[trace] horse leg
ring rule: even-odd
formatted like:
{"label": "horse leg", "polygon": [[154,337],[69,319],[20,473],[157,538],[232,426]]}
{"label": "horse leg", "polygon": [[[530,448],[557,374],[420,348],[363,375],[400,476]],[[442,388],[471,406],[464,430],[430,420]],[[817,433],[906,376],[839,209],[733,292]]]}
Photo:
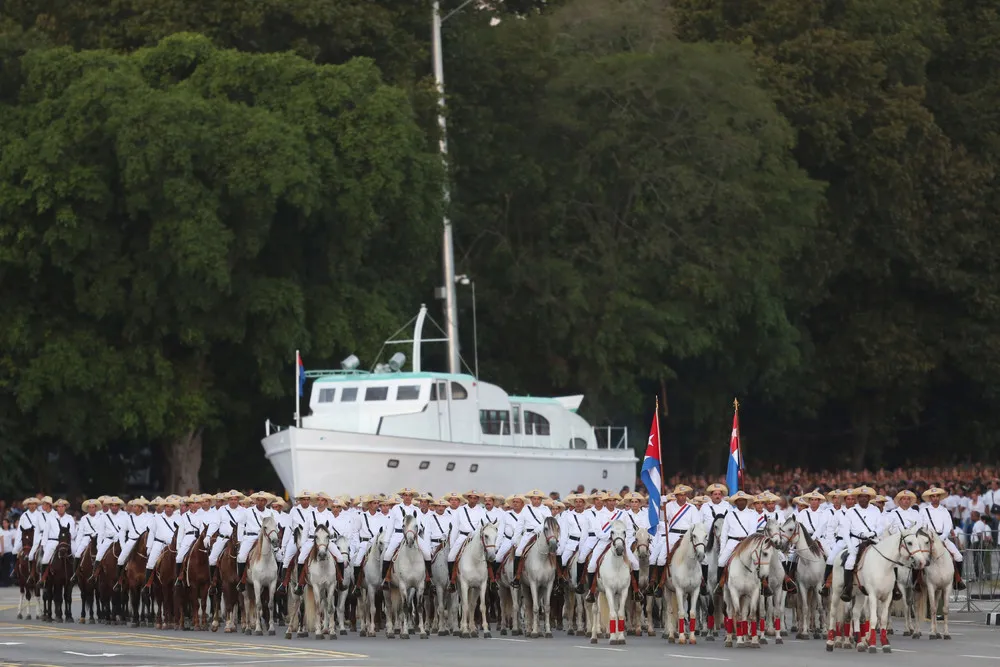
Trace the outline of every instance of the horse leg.
{"label": "horse leg", "polygon": [[488,583],[488,575],[481,584],[479,588],[479,606],[482,617],[482,622],[483,638],[491,638],[491,634],[490,627],[487,615],[486,602]]}
{"label": "horse leg", "polygon": [[[953,585],[952,580],[946,585],[941,596],[943,602],[942,606],[943,628],[944,632],[941,637],[945,640],[950,640],[951,638],[949,630],[949,611],[948,600],[951,598]],[[937,615],[936,605],[933,611],[935,619]]]}

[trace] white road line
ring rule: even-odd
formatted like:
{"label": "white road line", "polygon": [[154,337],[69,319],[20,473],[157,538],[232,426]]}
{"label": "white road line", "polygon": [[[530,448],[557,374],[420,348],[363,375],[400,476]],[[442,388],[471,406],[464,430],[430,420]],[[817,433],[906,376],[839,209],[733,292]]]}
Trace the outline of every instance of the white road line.
{"label": "white road line", "polygon": [[915,653],[919,651],[913,650],[901,649],[897,648],[894,646],[890,645],[892,649],[893,652],[910,653]]}
{"label": "white road line", "polygon": [[497,638],[498,641],[506,641],[511,642],[526,643],[530,641],[531,640],[524,639],[508,638],[504,638],[500,637],[502,638]]}
{"label": "white road line", "polygon": [[968,655],[962,654],[960,657],[972,658],[977,659],[1000,660],[1000,656],[994,655],[995,656],[973,655]]}
{"label": "white road line", "polygon": [[698,659],[718,661],[729,661],[729,658],[723,658],[704,656],[699,656],[687,654],[688,655],[680,654],[664,654],[671,657],[686,659]]}
{"label": "white road line", "polygon": [[601,650],[617,652],[626,652],[628,649],[623,649],[611,647],[587,646],[574,646],[575,648],[589,650]]}

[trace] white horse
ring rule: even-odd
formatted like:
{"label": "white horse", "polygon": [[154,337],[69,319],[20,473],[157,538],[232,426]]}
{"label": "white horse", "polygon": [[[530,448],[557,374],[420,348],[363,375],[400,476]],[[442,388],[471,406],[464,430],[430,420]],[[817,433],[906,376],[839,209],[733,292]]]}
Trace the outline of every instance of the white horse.
{"label": "white horse", "polygon": [[389,637],[398,621],[400,628],[400,638],[409,639],[411,617],[416,616],[415,621],[422,639],[429,638],[425,628],[422,602],[425,584],[426,568],[423,556],[418,544],[421,527],[419,520],[414,516],[406,516],[403,527],[404,538],[399,547],[392,569],[391,579],[393,586],[391,593],[391,606],[388,600],[385,608],[393,607],[392,623],[388,622],[390,616],[387,610],[386,636]]}
{"label": "white horse", "polygon": [[322,639],[324,635],[329,634],[331,639],[336,639],[336,633],[331,633],[330,628],[334,596],[337,588],[337,565],[329,550],[331,535],[326,525],[319,525],[315,531],[313,556],[307,563],[306,588],[304,592],[305,604],[305,624],[307,628],[312,627],[316,639]]}
{"label": "white horse", "polygon": [[[299,612],[303,605],[303,598],[295,593],[296,586],[288,586],[286,597],[286,629],[285,638],[290,639],[295,635],[301,638],[308,636],[303,617]],[[297,550],[301,549],[301,545],[304,540],[303,528],[294,528],[293,533],[293,541]],[[292,568],[292,576],[296,577],[296,562],[294,558],[289,568]]]}
{"label": "white horse", "polygon": [[555,561],[560,533],[560,526],[554,517],[546,517],[542,529],[542,534],[535,537],[533,546],[525,553],[522,560],[523,574],[521,581],[521,596],[524,601],[525,627],[531,626],[530,638],[539,638],[539,617],[541,615],[545,638],[552,638],[551,625],[551,594],[555,579],[556,568]]}
{"label": "white horse", "polygon": [[[333,596],[330,607],[332,617],[329,623],[332,640],[338,635],[347,635],[345,623],[346,618],[345,609],[348,598],[351,594],[354,576],[353,569],[348,562],[344,567],[342,581]],[[348,537],[338,533],[335,537],[334,541],[340,553],[346,556],[350,553],[350,541]]]}
{"label": "white horse", "polygon": [[703,524],[698,522],[688,529],[674,546],[673,553],[670,557],[664,594],[664,626],[670,642],[696,644],[696,621],[699,592],[702,581],[701,563],[704,559],[708,540],[707,532]]}
{"label": "white horse", "polygon": [[594,609],[591,627],[591,643],[595,645],[598,641],[599,627],[602,619],[607,618],[611,645],[625,644],[625,608],[631,582],[631,566],[626,550],[626,527],[623,521],[617,520],[611,523],[609,548],[605,552],[596,572],[599,595]]}
{"label": "white horse", "polygon": [[825,564],[827,556],[821,543],[813,538],[805,531],[799,528],[791,540],[791,544],[796,554],[795,576],[797,592],[795,624],[798,629],[796,638],[801,640],[808,639],[811,632],[813,639],[820,639],[825,617],[825,607],[822,603],[821,594],[824,582]]}
{"label": "white horse", "polygon": [[388,539],[386,531],[381,531],[368,544],[363,564],[362,575],[364,582],[356,613],[360,630],[360,637],[375,637],[377,629],[376,623],[377,613],[377,596],[381,589],[381,570],[382,556]]}
{"label": "white horse", "polygon": [[626,615],[631,621],[634,636],[641,636],[644,628],[649,636],[654,636],[653,609],[655,598],[646,594],[649,583],[650,555],[650,545],[651,537],[647,530],[641,528],[635,532],[635,541],[632,547],[640,564],[637,574],[637,581],[639,589],[642,593],[642,601],[637,601],[631,598],[627,600]]}
{"label": "white horse", "polygon": [[718,635],[725,607],[722,592],[716,594],[719,556],[721,549],[721,535],[724,519],[724,515],[714,519],[707,536],[705,559],[707,567],[706,594],[700,596],[700,603],[698,607],[699,628],[707,641],[714,641]]}
{"label": "white horse", "polygon": [[[951,554],[936,531],[924,530],[929,539],[929,555],[926,565],[923,569],[921,590],[917,593],[915,606],[916,620],[916,628],[912,636],[919,639],[921,632],[921,620],[929,614],[930,630],[928,639],[951,639],[948,623],[949,614],[948,603],[954,583],[955,564]],[[938,630],[937,610],[940,604],[942,608],[944,631],[943,636]]]}
{"label": "white horse", "polygon": [[431,583],[434,593],[433,599],[427,598],[427,605],[433,605],[433,620],[430,627],[430,632],[435,632],[440,636],[447,636],[454,630],[457,624],[457,606],[455,602],[458,593],[449,592],[449,570],[447,558],[450,547],[450,541],[447,534],[434,550],[432,554],[431,575]]}
{"label": "white horse", "polygon": [[[768,576],[771,559],[774,555],[775,545],[766,534],[756,533],[747,537],[736,547],[726,568],[726,584],[724,590],[725,604],[733,623],[735,632],[736,646],[760,647],[757,631],[758,605],[763,579]],[[726,647],[733,647],[733,635],[727,626]],[[746,642],[746,635],[750,635],[750,643]]]}
{"label": "white horse", "polygon": [[461,638],[479,636],[475,626],[475,610],[470,601],[470,591],[474,589],[478,592],[480,612],[482,616],[482,627],[485,639],[491,637],[486,607],[486,595],[489,579],[488,564],[495,560],[496,553],[497,527],[492,523],[487,523],[469,536],[456,566],[462,605],[462,617],[460,623]]}
{"label": "white horse", "polygon": [[[247,615],[247,633],[253,628],[253,634],[259,636],[263,635],[264,614],[273,599],[278,583],[278,565],[275,554],[280,546],[277,523],[273,516],[266,516],[262,521],[257,542],[248,557],[246,567],[247,586],[245,593],[245,607]],[[268,635],[276,635],[274,615],[272,611],[269,615]]]}
{"label": "white horse", "polygon": [[760,642],[763,646],[768,643],[766,637],[773,636],[777,645],[783,644],[780,628],[780,620],[784,612],[787,593],[783,590],[782,585],[786,572],[781,561],[778,557],[777,550],[771,560],[767,573],[768,588],[771,595],[761,595],[758,603],[759,607],[758,629],[760,636]]}
{"label": "white horse", "polygon": [[[917,622],[916,603],[916,594],[913,581],[914,572],[911,568],[896,567],[896,582],[901,594],[900,605],[904,622],[904,629],[903,636],[919,636],[919,626]],[[891,623],[892,606],[890,606],[890,623],[889,634],[893,634]]]}
{"label": "white horse", "polygon": [[[587,606],[584,600],[584,595],[576,592],[578,581],[576,569],[578,552],[574,554],[565,568],[570,580],[563,585],[564,592],[563,621],[568,636],[585,635],[587,626]],[[648,560],[648,547],[647,549],[647,562]]]}
{"label": "white horse", "polygon": [[500,625],[500,635],[506,635],[509,627],[512,636],[518,636],[522,635],[521,618],[521,602],[520,589],[512,586],[514,575],[512,557],[510,551],[502,564],[499,585],[499,592],[501,612]]}

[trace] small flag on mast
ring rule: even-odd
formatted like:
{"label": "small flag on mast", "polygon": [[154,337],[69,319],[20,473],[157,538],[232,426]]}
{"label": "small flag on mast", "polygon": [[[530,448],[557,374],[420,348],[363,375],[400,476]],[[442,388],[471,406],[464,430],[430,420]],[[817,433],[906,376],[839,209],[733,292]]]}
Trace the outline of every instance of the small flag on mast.
{"label": "small flag on mast", "polygon": [[658,404],[658,398],[641,471],[640,477],[649,494],[648,511],[649,525],[650,523],[649,534],[655,536],[660,518],[659,515],[661,499],[661,484],[662,480]]}
{"label": "small flag on mast", "polygon": [[738,415],[738,402],[734,399],[734,417],[729,448],[729,452],[726,482],[730,495],[743,488],[743,464],[740,443]]}
{"label": "small flag on mast", "polygon": [[297,361],[298,396],[301,397],[304,395],[304,390],[306,379],[305,369],[300,354],[296,351]]}

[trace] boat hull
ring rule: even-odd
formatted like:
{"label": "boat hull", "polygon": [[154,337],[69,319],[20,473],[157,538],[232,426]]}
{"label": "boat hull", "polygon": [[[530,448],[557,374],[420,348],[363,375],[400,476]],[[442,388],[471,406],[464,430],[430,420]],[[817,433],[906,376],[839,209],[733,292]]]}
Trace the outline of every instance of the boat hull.
{"label": "boat hull", "polygon": [[463,492],[471,488],[487,492],[510,494],[536,488],[547,492],[556,491],[564,495],[582,484],[588,492],[594,488],[615,490],[635,484],[637,459],[630,449],[576,450],[470,444],[292,427],[272,434],[262,440],[264,450],[288,492],[294,494],[304,490],[355,495],[381,492],[390,493],[407,486],[438,495],[452,491]]}

